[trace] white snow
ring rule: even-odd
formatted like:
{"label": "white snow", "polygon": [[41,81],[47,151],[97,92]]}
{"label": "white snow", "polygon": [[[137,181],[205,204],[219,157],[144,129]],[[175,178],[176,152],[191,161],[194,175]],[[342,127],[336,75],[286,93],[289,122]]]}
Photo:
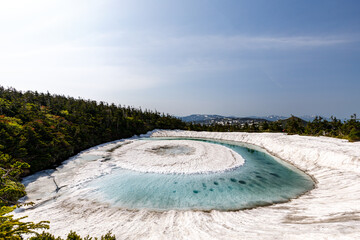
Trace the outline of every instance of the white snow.
{"label": "white snow", "polygon": [[[162,140],[160,141],[144,140],[132,142],[114,150],[111,156],[112,162],[119,167],[144,172],[173,173],[184,173],[182,174],[222,171],[240,166],[244,163],[244,159],[239,154],[228,148],[215,144],[185,140]],[[178,149],[184,149],[190,152],[179,154],[164,153],[161,149],[174,149],[175,151]]]}
{"label": "white snow", "polygon": [[[144,210],[132,211],[115,208],[87,199],[87,193],[92,189],[85,189],[84,184],[94,178],[111,172],[114,167],[119,167],[118,162],[123,160],[122,155],[131,154],[139,163],[132,161],[124,163],[128,168],[160,172],[175,171],[166,164],[156,161],[145,161],[142,155],[137,156],[137,152],[155,148],[150,142],[148,146],[138,146],[131,140],[113,142],[93,148],[79,155],[84,157],[87,153],[95,156],[89,160],[76,157],[67,161],[55,171],[47,171],[28,177],[24,181],[27,186],[28,197],[26,201],[32,201],[37,204],[32,208],[16,210],[15,217],[28,216],[28,220],[35,221],[48,220],[52,223],[50,231],[54,234],[63,236],[72,229],[84,236],[88,234],[98,236],[110,230],[120,239],[360,239],[360,143],[350,143],[345,140],[321,137],[309,137],[271,133],[229,133],[170,131],[154,131],[151,136],[172,137],[193,137],[237,141],[253,144],[262,148],[272,154],[293,164],[313,177],[317,183],[317,187],[303,196],[285,203],[239,211],[175,211],[155,212]],[[174,160],[174,170],[182,172],[215,170],[220,165],[212,162],[218,151],[211,152],[212,147],[199,142],[199,150],[183,155],[186,168]],[[230,157],[227,167],[242,163],[240,159],[236,160]],[[186,141],[177,145],[190,147]],[[229,157],[225,149],[218,152]],[[119,159],[106,160],[109,155]],[[122,150],[128,148],[127,152]]]}

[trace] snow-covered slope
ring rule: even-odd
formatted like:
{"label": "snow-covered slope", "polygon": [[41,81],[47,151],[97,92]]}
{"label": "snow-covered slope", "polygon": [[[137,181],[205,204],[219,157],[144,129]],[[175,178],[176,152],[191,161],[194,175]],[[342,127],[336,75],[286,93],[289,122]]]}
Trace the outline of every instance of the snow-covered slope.
{"label": "snow-covered slope", "polygon": [[[51,220],[51,232],[57,235],[64,235],[72,229],[83,235],[98,235],[103,234],[110,230],[120,239],[360,239],[360,143],[350,143],[344,140],[320,137],[289,136],[284,134],[248,133],[227,133],[172,131],[155,131],[151,136],[177,136],[207,138],[245,142],[256,145],[265,149],[272,154],[293,164],[314,177],[317,183],[317,187],[308,193],[288,202],[265,207],[239,211],[174,211],[156,212],[144,210],[127,210],[110,207],[106,205],[86,199],[88,189],[84,189],[81,185],[85,181],[108,172],[114,165],[109,161],[96,160],[96,156],[103,156],[124,142],[115,142],[93,148],[86,152],[95,156],[91,161],[78,158],[66,162],[54,172],[40,173],[26,179],[28,195],[28,200],[34,201],[37,205],[23,212],[15,213],[16,217],[28,215],[30,221]],[[58,188],[53,182],[57,182]]]}
{"label": "snow-covered slope", "polygon": [[294,135],[288,135],[280,133],[237,133],[233,132],[229,133],[211,132],[170,131],[159,131],[152,134],[153,137],[167,137],[171,136],[205,138],[243,142],[255,145],[265,149],[270,153],[284,160],[291,162],[305,171],[311,170],[313,167],[318,166],[355,171],[360,173],[360,142],[354,143],[350,143],[346,140],[324,137],[314,137]]}

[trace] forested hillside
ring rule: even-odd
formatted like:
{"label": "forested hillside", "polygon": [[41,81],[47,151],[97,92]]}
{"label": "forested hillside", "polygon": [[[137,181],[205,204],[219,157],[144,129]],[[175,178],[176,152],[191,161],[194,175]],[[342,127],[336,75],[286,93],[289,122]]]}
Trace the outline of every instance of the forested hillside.
{"label": "forested hillside", "polygon": [[[53,167],[84,149],[103,143],[144,133],[154,129],[183,129],[199,131],[237,131],[260,132],[286,132],[290,134],[295,134],[338,137],[356,141],[360,141],[360,123],[354,114],[349,120],[342,122],[333,117],[330,121],[318,117],[310,123],[293,116],[289,119],[272,122],[266,121],[260,123],[230,124],[215,124],[211,125],[186,123],[174,117],[156,112],[94,101],[28,91],[23,93],[12,88],[5,88],[0,86],[0,221],[0,239],[21,239],[21,234],[31,232],[35,229],[44,229],[48,228],[47,222],[33,223],[28,223],[13,219],[11,215],[5,215],[15,209],[6,205],[16,204],[18,199],[26,194],[24,186],[20,182],[20,177],[34,172]],[[55,239],[54,236],[45,233],[33,239]],[[69,233],[68,239],[81,239],[74,233]],[[103,239],[115,239],[109,232]]]}
{"label": "forested hillside", "polygon": [[348,139],[350,141],[360,141],[360,122],[355,113],[350,118],[350,119],[343,122],[335,117],[331,117],[331,120],[329,121],[321,117],[316,117],[312,122],[307,122],[297,117],[293,116],[287,119],[270,122],[271,121],[257,122],[253,122],[241,124],[200,124],[188,123],[187,129],[195,131],[209,131],[226,132],[230,131],[249,132],[284,132],[290,134],[295,134],[313,136],[324,136]]}
{"label": "forested hillside", "polygon": [[[28,91],[23,93],[12,88],[7,89],[0,86],[0,163],[1,179],[0,202],[14,202],[19,197],[25,194],[22,186],[18,181],[21,169],[28,168],[24,173],[27,174],[52,167],[80,151],[101,143],[145,133],[156,128],[163,129],[182,129],[186,126],[182,121],[174,117],[156,112],[100,102],[56,95]],[[10,181],[12,191],[4,190],[4,186],[9,186]]]}
{"label": "forested hillside", "polygon": [[22,185],[18,182],[21,172],[25,170],[26,174],[53,167],[82,150],[98,144],[147,132],[154,129],[182,129],[206,131],[238,131],[261,132],[286,132],[292,134],[319,135],[346,138],[352,141],[360,140],[360,123],[354,114],[349,121],[343,122],[334,118],[328,121],[319,117],[309,123],[293,116],[289,119],[272,122],[267,121],[260,123],[231,125],[221,124],[210,125],[185,123],[174,117],[156,112],[94,101],[56,95],[28,91],[23,93],[12,88],[5,88],[0,86],[0,173],[1,177],[0,188],[0,202],[14,202],[25,193]]}

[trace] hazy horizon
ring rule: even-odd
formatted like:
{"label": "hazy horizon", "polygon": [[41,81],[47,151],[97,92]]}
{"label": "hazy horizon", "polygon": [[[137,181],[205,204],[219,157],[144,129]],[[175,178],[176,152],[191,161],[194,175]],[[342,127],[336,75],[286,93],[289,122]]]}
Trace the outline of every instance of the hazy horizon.
{"label": "hazy horizon", "polygon": [[0,85],[24,91],[29,90],[63,95],[155,110],[177,116],[185,116],[193,114],[214,114],[239,117],[276,115],[285,116],[321,115],[327,117],[349,118],[354,113],[360,114],[360,67],[360,2],[354,0],[336,1],[287,1],[283,0],[269,1],[202,1],[167,1],[163,0],[149,1],[134,0],[130,1],[103,0],[77,1],[16,0],[0,2],[0,52]]}

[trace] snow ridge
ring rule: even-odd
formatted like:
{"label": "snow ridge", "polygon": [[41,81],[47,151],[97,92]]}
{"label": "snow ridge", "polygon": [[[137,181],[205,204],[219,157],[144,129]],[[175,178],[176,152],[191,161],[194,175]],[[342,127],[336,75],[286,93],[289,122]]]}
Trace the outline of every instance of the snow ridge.
{"label": "snow ridge", "polygon": [[[109,155],[116,152],[119,145],[125,148],[130,140],[113,142],[93,148],[66,162],[56,170],[31,176],[23,181],[27,184],[28,201],[34,201],[37,206],[27,209],[19,209],[14,217],[29,216],[27,220],[31,221],[50,220],[51,225],[50,231],[54,234],[63,236],[73,230],[84,236],[88,235],[99,236],[110,230],[120,239],[258,239],[360,239],[360,171],[359,167],[360,159],[360,143],[350,143],[344,140],[321,137],[308,137],[275,133],[220,133],[208,132],[164,131],[160,130],[148,133],[155,137],[190,137],[237,141],[253,144],[262,148],[272,154],[293,164],[313,177],[317,183],[317,187],[310,192],[288,202],[270,206],[238,211],[172,211],[158,212],[143,210],[133,211],[116,208],[87,199],[88,189],[84,188],[83,183],[97,177],[110,172],[115,163],[106,159]],[[93,159],[81,159],[82,154],[93,154]],[[54,177],[61,189],[57,189],[53,181]]]}

